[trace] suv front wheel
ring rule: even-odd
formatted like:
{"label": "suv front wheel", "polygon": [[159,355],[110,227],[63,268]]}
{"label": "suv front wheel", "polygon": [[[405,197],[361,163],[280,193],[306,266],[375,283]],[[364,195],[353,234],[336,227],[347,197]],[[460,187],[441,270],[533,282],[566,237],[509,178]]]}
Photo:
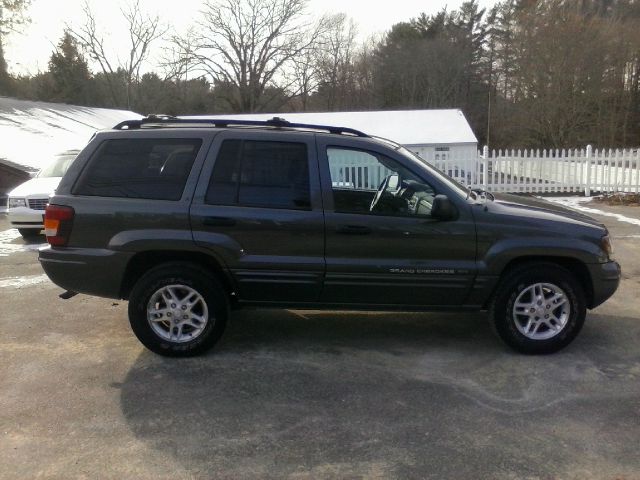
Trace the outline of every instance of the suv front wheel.
{"label": "suv front wheel", "polygon": [[229,313],[228,296],[218,281],[202,269],[192,264],[175,262],[161,265],[150,270],[137,281],[132,290],[129,299],[129,318],[132,329],[139,340],[153,352],[167,356],[191,356],[200,354],[211,348],[219,340],[225,329]]}
{"label": "suv front wheel", "polygon": [[491,306],[490,314],[494,329],[504,342],[519,352],[531,354],[543,354],[558,351],[570,343],[577,335],[581,329],[585,320],[586,312],[585,294],[581,285],[569,271],[553,263],[538,263],[524,265],[512,271],[501,281]]}

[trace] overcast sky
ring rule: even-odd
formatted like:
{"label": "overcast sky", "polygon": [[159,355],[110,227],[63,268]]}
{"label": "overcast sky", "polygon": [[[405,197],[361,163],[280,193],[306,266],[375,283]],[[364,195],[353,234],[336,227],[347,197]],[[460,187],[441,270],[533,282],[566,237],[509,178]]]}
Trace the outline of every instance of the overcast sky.
{"label": "overcast sky", "polygon": [[[82,0],[33,0],[28,15],[31,19],[31,24],[23,28],[21,34],[12,34],[8,39],[5,51],[10,71],[14,73],[35,73],[45,70],[54,45],[58,43],[66,24],[75,25],[83,22]],[[458,8],[464,0],[450,0],[446,1],[434,0],[394,0],[390,1],[372,0],[309,0],[310,13],[320,16],[325,13],[335,13],[344,12],[356,21],[361,38],[386,31],[396,22],[405,21],[422,13],[433,14],[445,6],[452,10]],[[144,10],[152,14],[159,14],[164,22],[171,25],[178,31],[184,30],[197,16],[204,0],[140,0]],[[120,12],[120,7],[125,0],[88,0],[100,23],[108,32],[108,44],[121,51],[127,46],[122,37],[126,34]],[[481,7],[489,7],[497,2],[494,0],[479,0]]]}

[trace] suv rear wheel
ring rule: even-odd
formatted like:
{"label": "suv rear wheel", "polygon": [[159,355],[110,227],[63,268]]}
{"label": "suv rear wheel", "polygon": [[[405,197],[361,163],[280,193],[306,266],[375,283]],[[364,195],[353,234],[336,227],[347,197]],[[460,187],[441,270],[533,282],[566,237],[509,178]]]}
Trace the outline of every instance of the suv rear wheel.
{"label": "suv rear wheel", "polygon": [[583,288],[569,271],[553,263],[537,263],[524,265],[511,272],[502,280],[492,303],[490,314],[495,331],[509,346],[520,352],[531,354],[542,354],[555,352],[566,346],[576,337],[583,325],[586,314],[586,303]]}
{"label": "suv rear wheel", "polygon": [[167,356],[193,356],[204,352],[212,347],[222,335],[225,329],[229,313],[228,297],[219,282],[202,269],[192,264],[175,262],[161,265],[150,270],[137,281],[131,292],[129,300],[129,320],[134,333],[143,344],[153,352]]}

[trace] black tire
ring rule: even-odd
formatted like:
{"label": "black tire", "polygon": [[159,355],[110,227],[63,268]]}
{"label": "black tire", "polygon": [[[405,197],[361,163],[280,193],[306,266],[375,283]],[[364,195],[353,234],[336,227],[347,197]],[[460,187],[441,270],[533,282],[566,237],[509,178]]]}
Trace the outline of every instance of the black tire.
{"label": "black tire", "polygon": [[[227,293],[218,281],[197,265],[181,262],[173,262],[160,265],[148,271],[135,284],[130,294],[128,310],[130,324],[135,335],[148,349],[163,356],[180,357],[195,356],[203,353],[212,348],[224,333],[229,315],[229,302]],[[174,342],[161,337],[151,326],[147,316],[147,305],[153,295],[161,289],[170,285],[181,285],[191,288],[201,295],[208,310],[208,317],[207,322],[201,333],[191,340],[183,342]]]}
{"label": "black tire", "polygon": [[[516,351],[527,354],[547,354],[555,352],[563,348],[573,341],[583,326],[586,314],[586,305],[585,294],[582,286],[576,279],[572,273],[556,264],[548,262],[540,262],[522,265],[507,273],[498,286],[490,307],[490,317],[494,330],[504,342]],[[514,305],[518,295],[530,286],[539,283],[546,283],[555,285],[562,289],[566,295],[570,308],[567,321],[563,328],[553,337],[546,339],[533,339],[526,336],[517,328],[513,312]]]}
{"label": "black tire", "polygon": [[23,238],[29,240],[33,239],[39,236],[41,230],[35,229],[29,229],[19,228],[18,231]]}

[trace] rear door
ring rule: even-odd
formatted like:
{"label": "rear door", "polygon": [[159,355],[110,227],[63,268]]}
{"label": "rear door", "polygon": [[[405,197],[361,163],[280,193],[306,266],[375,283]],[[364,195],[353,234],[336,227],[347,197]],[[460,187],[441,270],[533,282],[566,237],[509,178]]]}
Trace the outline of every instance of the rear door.
{"label": "rear door", "polygon": [[314,134],[305,133],[265,132],[236,129],[222,131],[215,138],[204,166],[191,208],[191,221],[195,241],[221,261],[231,273],[236,283],[241,301],[259,303],[302,303],[318,301],[324,272],[324,221]]}
{"label": "rear door", "polygon": [[[476,272],[475,261],[476,239],[475,227],[471,213],[463,201],[456,220],[442,221],[430,216],[430,207],[436,194],[448,193],[436,179],[425,177],[426,172],[411,170],[394,151],[369,141],[318,135],[318,151],[324,196],[326,231],[326,276],[321,301],[337,304],[384,305],[394,309],[404,306],[445,306],[462,304],[466,299]],[[372,210],[371,205],[379,186],[388,177],[400,176],[404,186],[410,185],[416,195],[403,197],[385,193]]]}

